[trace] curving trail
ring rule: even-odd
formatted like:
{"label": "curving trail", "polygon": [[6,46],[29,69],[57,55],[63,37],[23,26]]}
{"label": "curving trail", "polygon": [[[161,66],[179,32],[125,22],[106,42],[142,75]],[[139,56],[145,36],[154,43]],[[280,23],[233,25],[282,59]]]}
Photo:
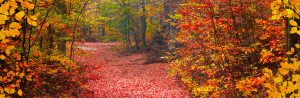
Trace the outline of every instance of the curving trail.
{"label": "curving trail", "polygon": [[189,97],[187,91],[177,85],[175,79],[168,77],[165,71],[167,64],[163,63],[147,64],[148,65],[143,64],[145,58],[145,54],[134,54],[127,56],[120,56],[117,52],[111,51],[114,46],[121,45],[118,43],[81,43],[79,48],[86,52],[90,54],[85,56],[77,56],[75,60],[83,66],[85,66],[84,71],[84,75],[88,80],[87,89],[93,91],[93,97],[100,98],[107,97],[111,98],[130,97],[159,97],[176,98]]}

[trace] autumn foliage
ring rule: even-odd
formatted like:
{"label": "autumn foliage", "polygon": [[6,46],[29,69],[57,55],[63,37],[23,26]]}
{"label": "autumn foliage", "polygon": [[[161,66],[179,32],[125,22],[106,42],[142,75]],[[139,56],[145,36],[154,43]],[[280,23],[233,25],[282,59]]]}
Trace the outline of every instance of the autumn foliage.
{"label": "autumn foliage", "polygon": [[245,96],[249,97],[264,96],[276,97],[280,96],[284,97],[299,96],[299,66],[298,62],[299,37],[298,33],[299,13],[299,0],[208,0],[186,0],[181,3],[173,18],[177,20],[175,25],[179,31],[176,35],[176,42],[179,46],[172,56],[168,56],[170,60],[169,71],[171,75],[180,77],[181,81],[186,85],[194,96],[205,97],[240,97]]}
{"label": "autumn foliage", "polygon": [[[62,30],[64,34],[68,34],[71,30],[66,29],[67,24],[60,21],[54,23],[46,20],[48,19],[59,20],[60,17],[53,15],[54,14],[49,15],[50,11],[57,4],[54,4],[55,0],[51,1],[52,0],[0,0],[1,5],[0,10],[0,50],[0,98],[9,97],[33,97],[56,96],[75,96],[79,96],[79,92],[83,92],[78,90],[83,87],[79,77],[79,72],[77,64],[65,56],[55,46],[54,41],[50,42],[54,36],[56,30]],[[42,37],[46,36],[47,32],[50,32],[54,35],[48,35],[49,42],[43,42]],[[59,26],[57,29],[50,26],[55,25]],[[40,46],[36,45],[38,41],[42,44]],[[43,47],[42,45],[46,45],[48,47]]]}
{"label": "autumn foliage", "polygon": [[[160,56],[166,52],[167,56],[155,59],[167,59],[169,63],[167,72],[172,76],[177,77],[184,85],[193,97],[239,98],[244,97],[300,97],[300,40],[300,0],[160,0],[105,0],[101,1],[95,0],[0,0],[0,98],[8,97],[81,97],[89,94],[85,87],[85,78],[81,76],[83,67],[74,61],[74,55],[83,55],[77,46],[75,41],[96,41],[100,40],[109,41],[123,41],[129,49],[152,51]],[[147,47],[158,47],[148,49]]]}

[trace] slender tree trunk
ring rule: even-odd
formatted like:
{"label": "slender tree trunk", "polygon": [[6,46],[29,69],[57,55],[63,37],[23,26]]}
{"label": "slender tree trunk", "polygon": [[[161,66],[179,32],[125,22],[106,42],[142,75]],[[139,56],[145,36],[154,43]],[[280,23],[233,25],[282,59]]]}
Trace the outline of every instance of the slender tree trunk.
{"label": "slender tree trunk", "polygon": [[22,28],[23,26],[22,31],[22,44],[21,48],[22,46],[21,60],[21,61],[25,61],[26,59],[26,46],[25,48],[26,41],[26,37],[27,27],[27,23],[24,19],[23,21]]}
{"label": "slender tree trunk", "polygon": [[84,39],[87,35],[86,32],[87,32],[87,28],[84,26],[82,26],[82,34]]}
{"label": "slender tree trunk", "polygon": [[71,44],[70,55],[70,59],[73,60],[74,58],[74,53],[73,55],[74,50],[74,46],[76,35],[75,37],[76,30],[78,26],[78,22],[82,13],[83,13],[88,3],[88,0],[84,3],[84,4],[77,18],[76,17],[76,21],[75,24],[73,28],[73,32]]}
{"label": "slender tree trunk", "polygon": [[101,36],[105,36],[106,35],[105,31],[105,27],[104,25],[101,29]]}
{"label": "slender tree trunk", "polygon": [[130,31],[127,30],[127,34],[126,32],[127,35],[126,40],[128,48],[131,48],[131,42],[130,35]]}
{"label": "slender tree trunk", "polygon": [[92,37],[92,29],[91,31],[92,27],[90,26],[88,26],[89,30],[89,37]]}
{"label": "slender tree trunk", "polygon": [[147,27],[146,16],[145,1],[146,0],[142,0],[141,4],[142,8],[142,13],[144,14],[140,17],[141,19],[141,28],[142,40],[143,46],[146,46],[147,42],[146,44],[146,31]]}
{"label": "slender tree trunk", "polygon": [[48,47],[47,48],[49,49],[47,53],[49,54],[47,55],[51,55],[52,53],[52,49],[54,46],[54,34],[53,36],[54,32],[54,31],[51,25],[49,25],[47,29],[48,29]]}
{"label": "slender tree trunk", "polygon": [[[61,53],[66,54],[66,40],[62,39],[61,39],[59,40],[58,41],[58,49]],[[66,37],[65,34],[60,34],[59,37],[60,38]]]}
{"label": "slender tree trunk", "polygon": [[[59,39],[58,42],[58,49],[61,53],[66,54],[66,40],[65,40],[61,38],[66,37],[65,33],[63,32],[59,32],[58,39]],[[58,3],[58,9],[59,7],[61,11],[59,12],[62,14],[66,14],[67,12],[67,11],[65,3]]]}
{"label": "slender tree trunk", "polygon": [[133,27],[131,31],[132,31],[134,35],[135,45],[135,47],[138,51],[139,49],[139,42],[138,33],[133,30]]}
{"label": "slender tree trunk", "polygon": [[39,39],[39,47],[40,51],[43,51],[43,37],[42,35]]}
{"label": "slender tree trunk", "polygon": [[[162,31],[166,34],[164,34],[167,38],[165,39],[169,40],[173,40],[171,42],[167,42],[167,47],[169,50],[170,51],[174,51],[175,47],[175,36],[176,28],[172,26],[171,26],[170,22],[163,22],[163,27],[161,28],[165,31]],[[172,10],[172,7],[170,3],[170,0],[165,0],[163,6],[164,10],[163,17],[164,15],[164,20],[170,20],[168,19],[173,20],[167,15],[171,14],[174,14],[174,10]],[[177,0],[173,0],[173,4],[176,4]]]}
{"label": "slender tree trunk", "polygon": [[125,12],[127,13],[125,14],[127,17],[125,22],[126,24],[126,28],[125,28],[127,36],[127,44],[128,48],[131,48],[131,40],[130,35],[131,37],[130,27],[131,29],[130,18],[131,18],[129,14],[129,12]]}

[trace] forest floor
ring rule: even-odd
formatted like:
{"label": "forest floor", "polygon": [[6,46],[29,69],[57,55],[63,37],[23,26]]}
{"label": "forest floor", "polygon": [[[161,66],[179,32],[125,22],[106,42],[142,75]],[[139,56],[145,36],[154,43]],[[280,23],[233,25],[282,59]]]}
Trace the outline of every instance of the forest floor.
{"label": "forest floor", "polygon": [[178,97],[189,97],[188,92],[178,85],[177,80],[167,75],[166,71],[167,63],[162,63],[144,64],[146,57],[146,53],[136,53],[128,55],[123,55],[113,49],[121,45],[120,43],[103,43],[99,42],[95,43],[84,42],[79,44],[78,48],[79,48],[85,53],[89,53],[86,55],[76,56],[76,61],[84,68],[84,72],[83,76],[87,78],[87,83],[86,87],[93,92],[93,97],[111,97],[115,98],[124,97]]}

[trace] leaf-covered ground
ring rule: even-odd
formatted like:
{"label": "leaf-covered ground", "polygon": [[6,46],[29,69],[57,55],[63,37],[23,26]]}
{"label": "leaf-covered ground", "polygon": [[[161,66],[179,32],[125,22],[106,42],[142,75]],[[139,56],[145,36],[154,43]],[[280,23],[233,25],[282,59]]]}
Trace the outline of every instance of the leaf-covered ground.
{"label": "leaf-covered ground", "polygon": [[163,63],[147,64],[143,64],[146,58],[145,54],[133,54],[126,56],[121,56],[118,52],[112,51],[114,46],[121,45],[117,43],[80,43],[79,46],[80,49],[89,54],[84,56],[77,56],[76,61],[80,63],[84,68],[84,77],[86,77],[88,82],[86,87],[93,92],[93,97],[188,97],[188,93],[182,88],[178,86],[175,79],[168,77],[166,71],[167,64]]}

